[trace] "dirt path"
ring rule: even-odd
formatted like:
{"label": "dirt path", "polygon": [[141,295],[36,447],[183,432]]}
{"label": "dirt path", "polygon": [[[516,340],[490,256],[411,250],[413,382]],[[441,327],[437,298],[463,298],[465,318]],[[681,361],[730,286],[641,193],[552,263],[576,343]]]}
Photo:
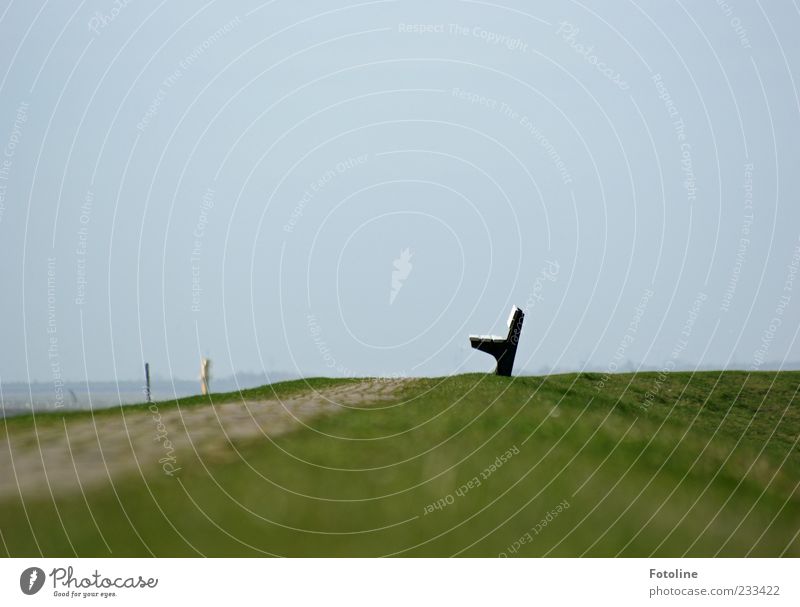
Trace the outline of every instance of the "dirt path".
{"label": "dirt path", "polygon": [[214,461],[237,458],[231,443],[239,441],[273,437],[301,428],[303,423],[319,416],[336,413],[344,409],[392,399],[395,392],[407,380],[375,380],[300,394],[280,400],[241,400],[180,408],[170,405],[153,405],[146,411],[123,411],[124,414],[42,420],[36,429],[15,430],[0,438],[0,500],[20,496],[27,498],[44,496],[94,487],[122,474],[131,473],[179,475],[184,461],[196,451],[204,459]]}

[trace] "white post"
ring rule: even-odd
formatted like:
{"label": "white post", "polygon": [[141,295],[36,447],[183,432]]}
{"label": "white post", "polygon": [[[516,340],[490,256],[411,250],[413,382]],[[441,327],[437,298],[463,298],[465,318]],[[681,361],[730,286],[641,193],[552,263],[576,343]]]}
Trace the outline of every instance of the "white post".
{"label": "white post", "polygon": [[209,393],[210,375],[210,360],[202,356],[201,361],[200,379],[201,381],[201,390],[203,395],[207,395]]}

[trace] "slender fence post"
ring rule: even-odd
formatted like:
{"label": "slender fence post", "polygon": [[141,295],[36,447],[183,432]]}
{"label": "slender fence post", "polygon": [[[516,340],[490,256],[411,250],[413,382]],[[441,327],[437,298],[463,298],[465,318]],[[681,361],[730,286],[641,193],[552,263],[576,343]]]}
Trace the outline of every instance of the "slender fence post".
{"label": "slender fence post", "polygon": [[146,388],[145,390],[146,394],[146,399],[147,403],[151,403],[151,391],[150,372],[149,363],[145,363]]}

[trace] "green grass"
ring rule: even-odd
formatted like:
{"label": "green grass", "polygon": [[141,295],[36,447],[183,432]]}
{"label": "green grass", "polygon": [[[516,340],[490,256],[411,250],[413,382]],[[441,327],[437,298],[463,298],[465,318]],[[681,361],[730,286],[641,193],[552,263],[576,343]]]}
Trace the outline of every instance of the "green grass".
{"label": "green grass", "polygon": [[[192,453],[181,453],[183,470],[177,479],[159,473],[159,467],[90,489],[88,493],[0,502],[1,548],[10,556],[257,556],[267,554],[290,556],[496,556],[501,553],[519,556],[800,556],[800,448],[799,372],[708,372],[698,373],[615,375],[605,379],[598,374],[505,378],[472,374],[410,382],[396,399],[314,420],[312,426],[274,439],[239,442],[226,458],[198,458]],[[287,396],[307,389],[305,382],[289,382],[246,392],[247,397]],[[35,423],[31,417],[10,419],[4,432],[11,435]],[[510,448],[518,452],[483,479],[480,474]],[[61,416],[36,416],[36,425],[62,424]],[[317,389],[355,380],[318,380],[310,382]],[[201,397],[178,401],[181,407],[207,405]],[[452,503],[426,514],[426,507],[444,498]],[[457,491],[477,475],[481,485]],[[117,408],[95,415],[121,415]],[[552,512],[547,526],[536,526]]]}

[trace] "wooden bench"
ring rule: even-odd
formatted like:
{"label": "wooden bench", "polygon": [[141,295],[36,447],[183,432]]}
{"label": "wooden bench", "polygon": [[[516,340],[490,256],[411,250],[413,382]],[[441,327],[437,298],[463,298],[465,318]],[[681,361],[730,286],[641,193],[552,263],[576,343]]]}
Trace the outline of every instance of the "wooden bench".
{"label": "wooden bench", "polygon": [[486,335],[482,336],[476,335],[470,336],[471,347],[493,355],[497,362],[495,373],[500,376],[511,376],[525,314],[518,307],[514,306],[511,311],[508,321],[509,330],[506,337]]}

